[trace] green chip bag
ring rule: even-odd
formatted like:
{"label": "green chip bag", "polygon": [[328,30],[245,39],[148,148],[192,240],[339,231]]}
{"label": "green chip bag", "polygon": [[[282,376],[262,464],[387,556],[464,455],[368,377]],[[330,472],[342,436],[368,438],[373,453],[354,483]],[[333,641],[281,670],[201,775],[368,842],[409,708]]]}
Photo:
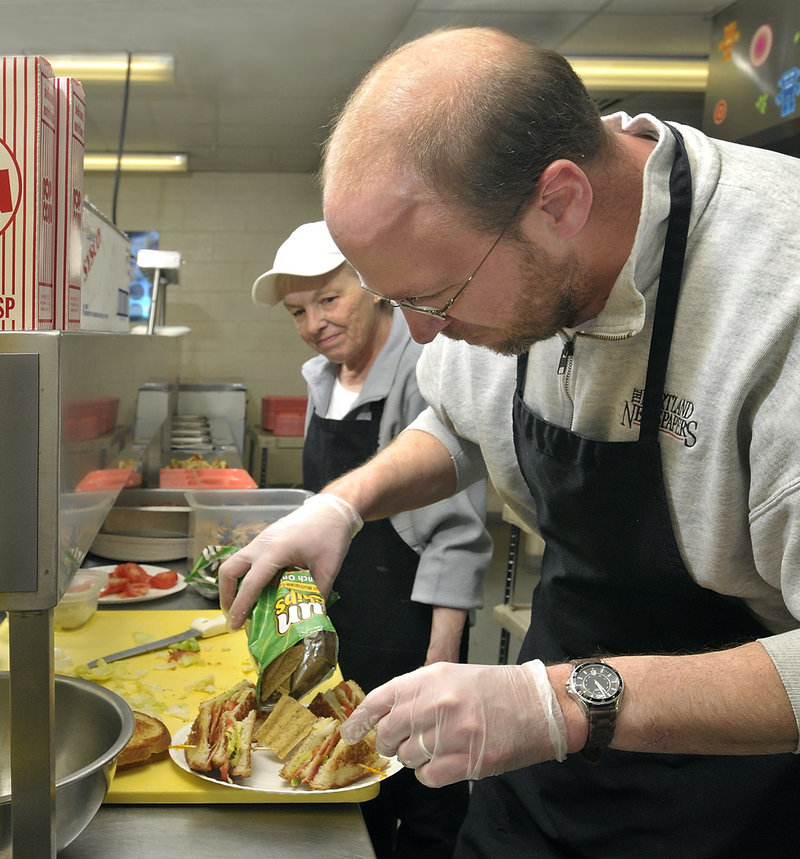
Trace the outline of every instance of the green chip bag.
{"label": "green chip bag", "polygon": [[[260,709],[271,709],[284,693],[296,699],[302,698],[334,672],[338,657],[338,638],[327,613],[326,602],[308,570],[288,569],[262,590],[257,602],[245,623],[249,651],[258,671],[257,698]],[[336,597],[332,594],[328,602]]]}
{"label": "green chip bag", "polygon": [[195,590],[210,599],[218,599],[219,595],[218,574],[219,568],[224,561],[239,549],[235,546],[218,546],[213,545],[204,547],[186,577],[186,582],[192,585]]}

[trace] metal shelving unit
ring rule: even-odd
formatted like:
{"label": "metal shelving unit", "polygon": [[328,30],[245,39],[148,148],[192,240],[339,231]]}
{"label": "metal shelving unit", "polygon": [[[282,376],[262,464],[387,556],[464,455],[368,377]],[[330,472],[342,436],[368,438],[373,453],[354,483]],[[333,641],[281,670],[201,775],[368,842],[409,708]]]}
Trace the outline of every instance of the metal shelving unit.
{"label": "metal shelving unit", "polygon": [[[541,570],[541,559],[544,543],[538,532],[525,524],[508,506],[504,505],[502,511],[502,519],[510,524],[510,530],[503,603],[493,606],[493,619],[501,626],[501,632],[498,664],[507,664],[508,660],[510,641],[512,635],[521,640],[525,637],[530,621],[531,604],[530,597]],[[520,572],[525,572],[524,597],[521,602],[517,597],[518,579]]]}
{"label": "metal shelving unit", "polygon": [[[12,788],[12,850],[16,857],[55,855],[54,643],[52,611],[70,583],[122,486],[84,493],[75,491],[80,476],[93,468],[109,468],[104,445],[77,444],[65,438],[64,415],[70,403],[111,396],[119,399],[117,427],[134,426],[136,394],[141,381],[154,377],[177,378],[180,354],[175,339],[89,332],[1,332],[0,337],[0,541],[0,609],[8,614],[9,638],[11,738],[10,773]],[[131,438],[127,447],[120,447],[119,432],[113,432],[114,457],[135,464],[145,460],[154,440]]]}

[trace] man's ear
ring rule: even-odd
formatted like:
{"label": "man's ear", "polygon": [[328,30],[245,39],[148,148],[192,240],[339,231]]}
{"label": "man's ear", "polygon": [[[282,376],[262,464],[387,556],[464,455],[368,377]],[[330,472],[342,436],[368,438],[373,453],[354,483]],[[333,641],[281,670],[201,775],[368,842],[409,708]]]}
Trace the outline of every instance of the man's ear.
{"label": "man's ear", "polygon": [[593,200],[593,192],[588,177],[574,162],[564,159],[559,159],[548,165],[541,175],[534,204],[529,211],[530,215],[538,211],[539,224],[547,229],[557,238],[563,240],[572,238],[580,231],[587,221]]}

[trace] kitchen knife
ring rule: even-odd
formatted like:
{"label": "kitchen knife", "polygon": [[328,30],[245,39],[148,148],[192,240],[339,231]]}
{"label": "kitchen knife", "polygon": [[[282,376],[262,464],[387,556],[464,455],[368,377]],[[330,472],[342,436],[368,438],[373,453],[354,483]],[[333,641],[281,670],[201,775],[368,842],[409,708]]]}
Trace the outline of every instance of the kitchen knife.
{"label": "kitchen knife", "polygon": [[[101,657],[107,663],[165,648],[171,645],[193,637],[198,638],[208,638],[228,631],[227,620],[223,614],[214,618],[198,617],[192,623],[189,629],[179,633]],[[99,662],[99,658],[88,663],[88,668],[95,668]]]}

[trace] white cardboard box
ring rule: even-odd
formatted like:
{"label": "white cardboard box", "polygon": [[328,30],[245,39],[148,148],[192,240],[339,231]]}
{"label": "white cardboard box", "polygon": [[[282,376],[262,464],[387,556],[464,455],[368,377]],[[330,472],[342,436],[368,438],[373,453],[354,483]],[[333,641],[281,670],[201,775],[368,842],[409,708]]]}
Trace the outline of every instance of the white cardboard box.
{"label": "white cardboard box", "polygon": [[85,143],[85,98],[82,86],[76,79],[56,76],[55,81],[58,95],[57,180],[55,247],[55,328],[62,330],[78,330],[81,326],[81,297],[83,256],[81,231],[83,183],[83,163]]}
{"label": "white cardboard box", "polygon": [[81,296],[81,329],[86,330],[109,331],[129,331],[130,255],[130,241],[128,236],[117,228],[92,204],[84,199],[81,226],[83,261]]}
{"label": "white cardboard box", "polygon": [[0,287],[0,330],[52,329],[55,325],[54,277],[54,246],[56,194],[55,178],[57,99],[52,70],[44,57],[0,57],[0,269],[2,276]]}

